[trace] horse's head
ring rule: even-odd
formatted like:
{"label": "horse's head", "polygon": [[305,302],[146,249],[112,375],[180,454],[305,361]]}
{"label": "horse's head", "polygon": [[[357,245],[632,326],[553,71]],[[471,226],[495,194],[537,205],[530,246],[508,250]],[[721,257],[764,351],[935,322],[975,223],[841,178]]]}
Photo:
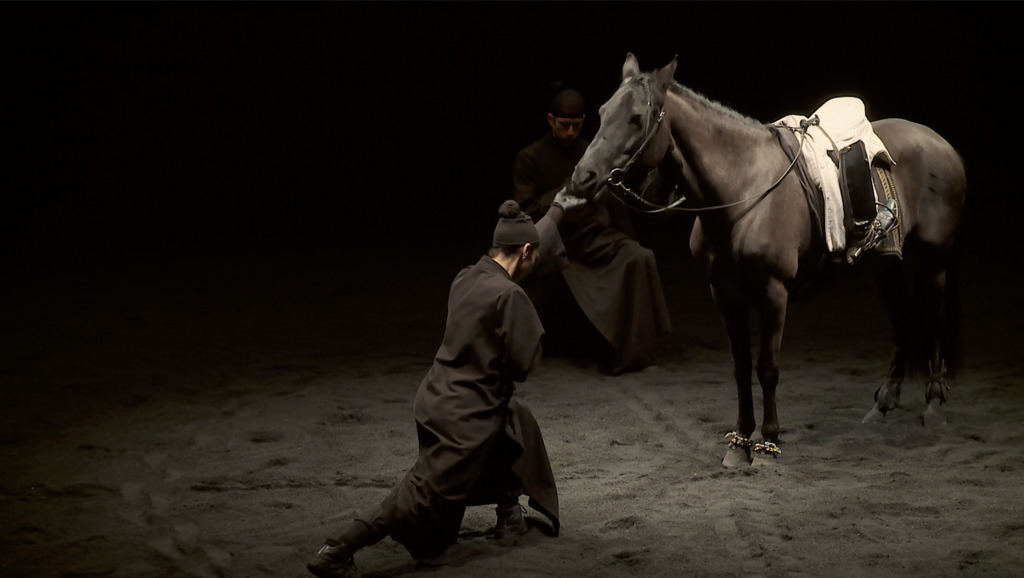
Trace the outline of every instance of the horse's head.
{"label": "horse's head", "polygon": [[671,142],[669,131],[661,128],[667,91],[673,80],[677,62],[675,57],[668,65],[649,73],[641,73],[635,55],[628,53],[622,68],[622,80],[618,89],[599,109],[600,128],[573,172],[570,188],[576,196],[597,199],[611,189],[627,189],[642,182],[647,173],[660,164],[668,152]]}

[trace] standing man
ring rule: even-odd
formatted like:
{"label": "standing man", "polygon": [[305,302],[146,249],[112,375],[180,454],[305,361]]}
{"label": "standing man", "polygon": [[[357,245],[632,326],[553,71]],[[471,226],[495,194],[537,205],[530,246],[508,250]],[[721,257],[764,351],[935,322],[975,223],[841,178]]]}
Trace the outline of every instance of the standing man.
{"label": "standing man", "polygon": [[[500,207],[491,249],[474,264],[461,270],[451,284],[445,333],[432,365],[420,385],[413,405],[420,456],[405,476],[382,502],[363,513],[335,539],[327,540],[306,568],[320,578],[341,578],[354,573],[354,553],[391,535],[420,563],[442,564],[446,550],[455,543],[467,506],[496,504],[496,535],[523,534],[529,530],[519,499],[525,493],[529,505],[546,516],[558,533],[558,500],[555,482],[539,427],[530,410],[512,396],[517,382],[524,381],[540,360],[544,329],[531,302],[517,282],[527,276],[537,262],[542,243],[551,239],[557,253],[557,224],[566,210],[556,202],[547,218],[537,225],[510,199]],[[564,199],[566,205],[579,204],[575,199]]]}
{"label": "standing man", "polygon": [[[617,203],[609,203],[606,197],[566,216],[559,228],[566,249],[567,265],[551,268],[542,263],[537,272],[524,287],[533,301],[547,330],[546,344],[550,349],[571,351],[583,347],[588,355],[601,363],[604,370],[614,375],[643,369],[656,363],[657,337],[671,331],[672,327],[653,252],[637,243],[627,207]],[[550,104],[547,119],[550,129],[543,137],[519,151],[513,167],[513,197],[528,214],[536,220],[546,214],[556,194],[567,186],[577,163],[588,147],[589,141],[581,137],[587,107],[579,91],[556,85],[557,92]]]}

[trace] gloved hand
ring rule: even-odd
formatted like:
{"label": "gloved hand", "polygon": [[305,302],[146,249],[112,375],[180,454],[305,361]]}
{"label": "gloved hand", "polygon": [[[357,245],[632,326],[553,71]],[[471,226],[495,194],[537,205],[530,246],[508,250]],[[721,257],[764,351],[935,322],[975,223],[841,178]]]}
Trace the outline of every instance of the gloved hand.
{"label": "gloved hand", "polygon": [[568,186],[565,186],[556,194],[552,202],[553,205],[558,205],[561,207],[567,212],[573,209],[586,204],[589,201],[585,198],[576,196],[568,193]]}

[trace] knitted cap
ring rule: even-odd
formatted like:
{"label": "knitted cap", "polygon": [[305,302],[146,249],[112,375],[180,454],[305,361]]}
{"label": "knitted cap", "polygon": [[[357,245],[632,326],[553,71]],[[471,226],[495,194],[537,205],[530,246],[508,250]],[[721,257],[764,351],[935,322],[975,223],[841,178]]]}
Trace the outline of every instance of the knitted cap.
{"label": "knitted cap", "polygon": [[568,88],[559,92],[552,100],[549,107],[549,112],[556,117],[571,118],[582,118],[585,113],[585,104],[581,94],[574,89]]}
{"label": "knitted cap", "polygon": [[494,230],[493,239],[493,246],[498,247],[519,246],[527,243],[538,244],[540,239],[539,234],[530,216],[521,211],[519,205],[513,200],[507,200],[499,208],[499,220]]}

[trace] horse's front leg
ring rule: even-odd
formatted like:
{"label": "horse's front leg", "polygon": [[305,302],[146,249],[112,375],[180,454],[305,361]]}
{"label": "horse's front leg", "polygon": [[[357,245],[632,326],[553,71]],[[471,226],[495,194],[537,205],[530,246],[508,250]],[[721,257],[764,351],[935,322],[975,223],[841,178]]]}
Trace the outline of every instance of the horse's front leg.
{"label": "horse's front leg", "polygon": [[756,426],[754,415],[752,389],[752,372],[751,349],[748,305],[736,292],[718,291],[713,288],[712,293],[723,320],[729,341],[734,370],[733,374],[737,389],[738,411],[736,430],[730,437],[730,443],[722,465],[727,468],[748,467],[752,461],[750,437]]}
{"label": "horse's front leg", "polygon": [[779,379],[779,359],[788,303],[788,291],[779,279],[770,279],[767,284],[764,299],[759,305],[761,334],[757,372],[763,395],[763,419],[761,428],[764,444],[760,448],[776,456],[778,452],[777,444],[780,430],[776,401],[776,391]]}

